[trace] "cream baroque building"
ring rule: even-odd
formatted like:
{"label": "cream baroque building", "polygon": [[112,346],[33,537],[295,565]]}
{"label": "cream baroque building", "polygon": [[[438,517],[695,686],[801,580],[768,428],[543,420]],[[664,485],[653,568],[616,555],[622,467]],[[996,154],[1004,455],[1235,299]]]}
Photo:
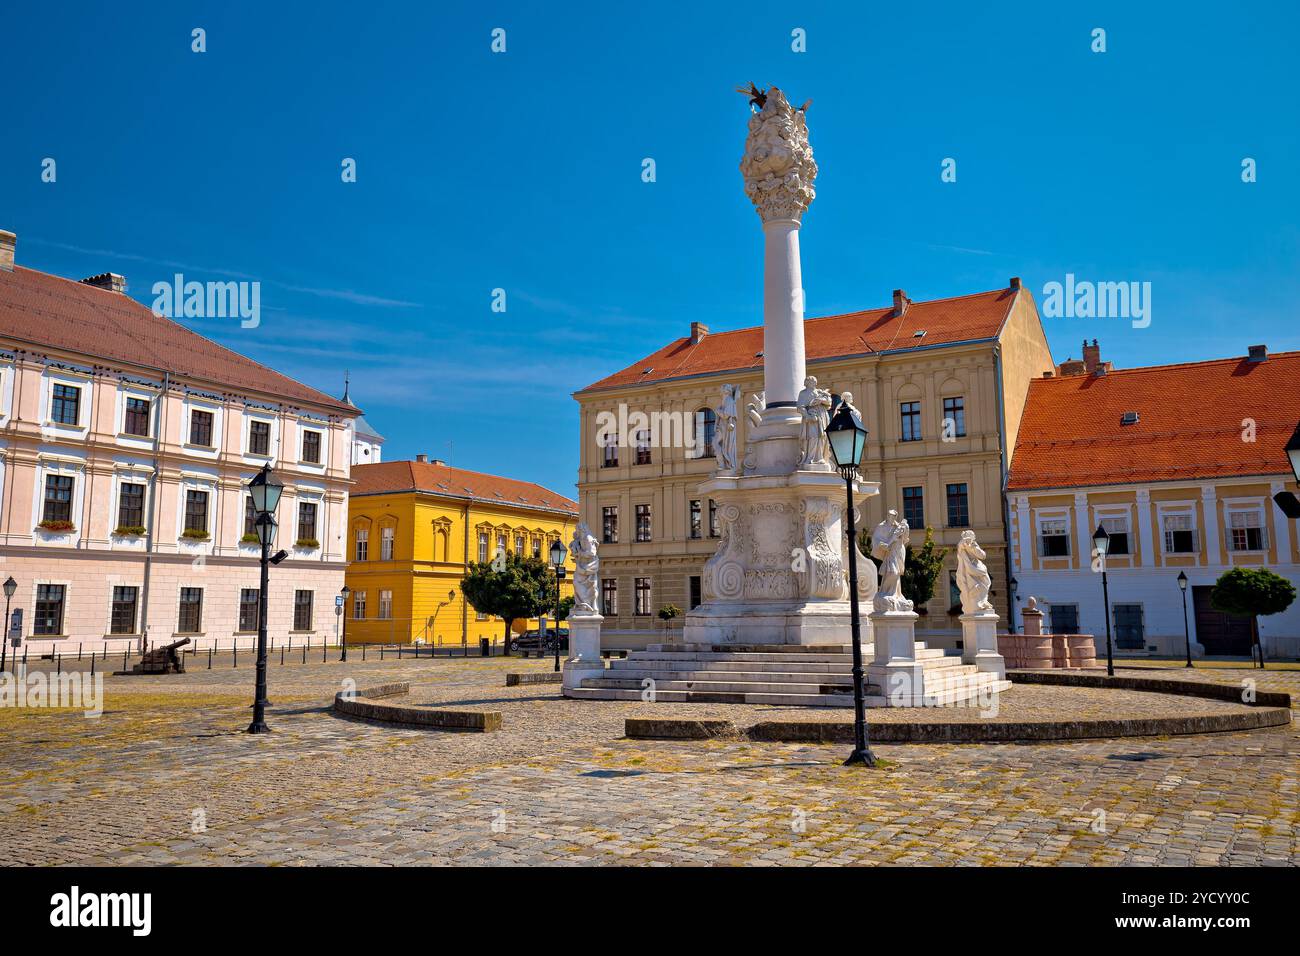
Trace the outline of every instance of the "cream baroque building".
{"label": "cream baroque building", "polygon": [[[808,373],[836,395],[851,391],[870,433],[863,479],[880,482],[880,495],[869,500],[859,528],[872,526],[894,508],[917,528],[932,526],[938,543],[954,548],[962,529],[972,528],[988,552],[998,611],[1006,616],[1007,570],[1003,488],[1029,382],[1054,368],[1032,295],[1014,278],[1007,288],[955,298],[915,303],[896,290],[893,307],[809,320],[804,323]],[[763,387],[761,327],[713,334],[697,321],[686,336],[574,394],[580,405],[580,513],[600,541],[604,639],[634,647],[664,636],[658,610],[669,603],[685,612],[701,602],[703,564],[718,546],[719,524],[713,503],[696,488],[716,467],[710,446],[722,385],[740,385],[738,455],[743,458],[750,419],[745,407]],[[953,644],[959,637],[953,554],[918,627],[934,645]],[[692,441],[676,441],[675,429],[660,427],[638,435],[620,426],[617,444],[600,445],[601,428],[611,420],[625,421],[636,410],[661,422],[683,421]],[[913,534],[913,547],[919,547],[925,533]]]}
{"label": "cream baroque building", "polygon": [[56,642],[120,647],[145,636],[154,644],[190,636],[197,644],[250,642],[257,628],[258,554],[245,484],[267,462],[286,485],[278,511],[279,540],[291,556],[272,570],[268,625],[273,639],[321,640],[335,631],[334,598],[344,583],[344,541],[350,468],[349,423],[359,411],[193,333],[127,296],[123,278],[109,273],[79,282],[14,266],[15,235],[0,232],[0,575],[18,582],[13,607],[23,610],[23,638],[39,651]]}
{"label": "cream baroque building", "polygon": [[[1183,656],[1190,638],[1192,655],[1250,655],[1252,622],[1215,611],[1209,599],[1215,581],[1231,567],[1268,567],[1300,588],[1300,534],[1273,499],[1296,488],[1284,447],[1300,420],[1300,352],[1270,354],[1260,345],[1242,357],[1176,365],[1117,370],[1102,361],[1095,340],[1079,362],[1064,362],[1058,375],[1033,381],[1008,484],[1014,571],[1021,597],[1036,596],[1055,632],[1092,634],[1103,656],[1108,615],[1116,654]],[[1300,657],[1300,604],[1281,614],[1257,618],[1260,639],[1267,657]],[[1111,535],[1107,564],[1110,607],[1106,609],[1092,538],[1099,524]],[[1180,572],[1188,578],[1185,624]]]}

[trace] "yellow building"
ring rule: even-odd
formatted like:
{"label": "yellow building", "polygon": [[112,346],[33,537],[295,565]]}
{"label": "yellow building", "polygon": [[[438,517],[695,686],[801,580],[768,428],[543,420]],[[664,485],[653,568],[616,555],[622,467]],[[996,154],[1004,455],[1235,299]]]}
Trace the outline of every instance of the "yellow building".
{"label": "yellow building", "polygon": [[[567,548],[577,521],[577,502],[533,483],[458,469],[420,455],[414,460],[357,465],[352,468],[353,487],[349,497],[347,586],[351,592],[346,610],[348,643],[399,643],[476,644],[481,637],[500,642],[505,633],[501,620],[477,614],[461,597],[460,583],[471,561],[487,561],[500,549],[546,557],[552,541],[561,540]],[[561,593],[571,594],[571,585],[566,581]],[[567,562],[571,580],[573,562]]]}

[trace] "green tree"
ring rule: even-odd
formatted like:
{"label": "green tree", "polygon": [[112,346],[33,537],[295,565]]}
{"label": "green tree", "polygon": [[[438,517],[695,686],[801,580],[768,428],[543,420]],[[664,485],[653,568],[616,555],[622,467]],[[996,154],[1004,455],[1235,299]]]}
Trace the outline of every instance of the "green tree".
{"label": "green tree", "polygon": [[479,613],[501,617],[505,623],[504,652],[509,657],[513,620],[532,618],[556,604],[556,587],[551,570],[541,558],[522,557],[509,551],[505,556],[486,562],[471,562],[468,571],[461,581],[461,591],[467,601]]}
{"label": "green tree", "polygon": [[575,602],[573,594],[565,597],[561,600],[555,613],[555,618],[557,623],[567,621]]}
{"label": "green tree", "polygon": [[1252,623],[1252,657],[1257,650],[1259,667],[1264,668],[1264,654],[1259,640],[1257,615],[1269,615],[1283,612],[1292,604],[1296,596],[1296,589],[1288,580],[1263,567],[1255,568],[1235,567],[1225,572],[1216,582],[1211,593],[1211,606],[1217,610],[1236,615],[1248,616]]}
{"label": "green tree", "polygon": [[682,612],[680,608],[673,604],[669,603],[662,606],[657,613],[658,617],[665,623],[665,631],[671,626],[671,621],[681,615]]}
{"label": "green tree", "polygon": [[[951,549],[937,545],[934,540],[933,529],[927,526],[923,543],[919,551],[914,551],[910,543],[906,548],[906,554],[901,586],[904,597],[913,602],[917,611],[924,613],[924,605],[932,599],[936,582],[944,567],[944,560]],[[865,530],[859,534],[859,549],[875,563],[878,571],[882,562],[871,555],[870,530]]]}

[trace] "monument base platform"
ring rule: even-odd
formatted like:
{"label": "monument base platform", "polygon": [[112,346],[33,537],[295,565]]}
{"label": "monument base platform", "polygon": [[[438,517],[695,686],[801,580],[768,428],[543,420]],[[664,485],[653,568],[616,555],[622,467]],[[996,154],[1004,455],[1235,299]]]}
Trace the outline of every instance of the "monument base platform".
{"label": "monument base platform", "polygon": [[[817,645],[769,644],[655,644],[642,651],[632,651],[627,658],[612,660],[602,674],[584,677],[576,686],[565,685],[565,697],[600,700],[639,700],[651,703],[724,703],[836,707],[853,707],[851,646],[843,644]],[[981,705],[1011,684],[963,663],[958,657],[916,642],[911,651],[923,678],[924,692],[904,698],[868,677],[865,702],[868,707]],[[871,647],[864,646],[864,665],[872,660]]]}
{"label": "monument base platform", "polygon": [[[683,631],[683,643],[695,645],[837,645],[846,648],[851,630],[849,601],[838,602],[742,603],[715,603],[698,607],[687,615]],[[869,623],[863,619],[863,644],[871,642],[871,632]]]}

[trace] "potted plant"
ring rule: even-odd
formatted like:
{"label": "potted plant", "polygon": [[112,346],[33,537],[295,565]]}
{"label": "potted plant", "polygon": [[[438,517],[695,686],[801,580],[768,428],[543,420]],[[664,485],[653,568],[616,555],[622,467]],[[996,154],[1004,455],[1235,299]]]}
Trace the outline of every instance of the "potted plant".
{"label": "potted plant", "polygon": [[319,541],[314,538],[300,538],[295,541],[295,548],[314,549],[319,547]]}
{"label": "potted plant", "polygon": [[69,520],[54,520],[48,519],[40,521],[37,528],[46,531],[56,533],[64,533],[74,531],[76,526]]}
{"label": "potted plant", "polygon": [[210,535],[208,531],[202,529],[192,528],[186,528],[181,535],[185,539],[195,541],[205,541],[209,539]]}
{"label": "potted plant", "polygon": [[681,615],[681,609],[672,603],[663,605],[658,611],[656,615],[665,623],[665,632],[670,626],[671,621]]}
{"label": "potted plant", "polygon": [[137,537],[146,534],[146,528],[142,526],[119,525],[113,532],[116,536],[126,537]]}
{"label": "potted plant", "polygon": [[239,542],[247,544],[260,544],[260,538],[256,532],[249,532],[242,535]]}

